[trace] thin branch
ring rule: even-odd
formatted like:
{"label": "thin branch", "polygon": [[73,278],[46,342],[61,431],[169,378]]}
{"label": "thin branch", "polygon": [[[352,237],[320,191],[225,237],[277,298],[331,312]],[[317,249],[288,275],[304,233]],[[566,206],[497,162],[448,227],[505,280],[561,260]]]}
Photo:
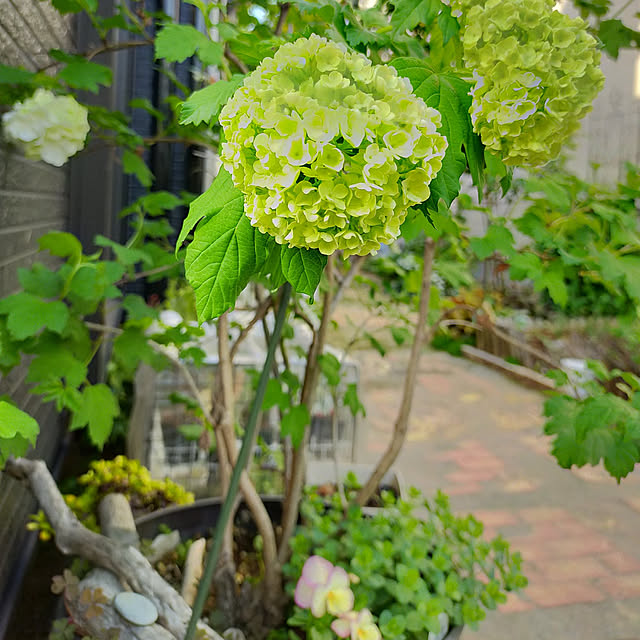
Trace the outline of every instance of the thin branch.
{"label": "thin branch", "polygon": [[132,282],[170,270],[183,263],[183,261],[178,261],[175,263],[170,265],[166,265],[143,271],[137,272],[132,275],[126,274],[119,280],[115,284],[115,286],[120,286],[124,284]]}
{"label": "thin branch", "polygon": [[248,66],[242,61],[230,50],[228,46],[225,49],[225,57],[240,70],[244,74],[248,74],[249,70]]}
{"label": "thin branch", "polygon": [[84,56],[89,61],[98,55],[104,53],[112,52],[142,46],[149,46],[154,44],[152,38],[140,41],[129,41],[118,43],[109,43],[80,55]]}
{"label": "thin branch", "polygon": [[378,487],[381,480],[395,461],[405,441],[414,393],[420,358],[423,346],[428,313],[433,263],[435,252],[435,243],[432,238],[426,238],[424,247],[423,260],[423,269],[418,315],[416,323],[413,343],[405,377],[402,401],[395,424],[391,442],[366,483],[359,492],[355,501],[361,506],[365,505],[374,494]]}
{"label": "thin branch", "polygon": [[271,307],[272,302],[270,298],[263,299],[256,309],[254,316],[251,320],[240,332],[240,333],[231,347],[230,352],[230,356],[233,361],[241,344],[246,338],[256,324],[258,322],[262,320]]}
{"label": "thin branch", "polygon": [[334,313],[344,294],[351,285],[353,281],[360,271],[365,261],[365,256],[354,256],[351,261],[351,265],[349,270],[341,282],[333,298],[331,312]]}
{"label": "thin branch", "polygon": [[274,36],[280,36],[282,32],[283,28],[289,12],[290,6],[288,2],[286,2],[279,5],[279,14],[277,23],[274,32]]}

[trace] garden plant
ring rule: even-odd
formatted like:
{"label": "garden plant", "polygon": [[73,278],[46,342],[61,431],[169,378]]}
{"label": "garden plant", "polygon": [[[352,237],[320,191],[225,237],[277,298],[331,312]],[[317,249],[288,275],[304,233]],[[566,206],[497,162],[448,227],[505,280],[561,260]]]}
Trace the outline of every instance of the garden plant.
{"label": "garden plant", "polygon": [[[462,175],[468,173],[480,200],[493,188],[508,189],[513,166],[536,167],[553,160],[575,131],[605,81],[599,67],[601,46],[614,57],[621,46],[638,46],[638,34],[600,5],[579,4],[587,21],[557,12],[552,1],[399,0],[363,8],[334,0],[218,4],[189,0],[201,14],[205,32],[144,9],[143,2],[121,3],[109,18],[99,15],[97,0],[52,0],[62,14],[86,14],[96,34],[96,48],[81,52],[50,51],[52,65],[36,72],[0,64],[0,97],[3,138],[30,158],[61,166],[87,143],[116,145],[123,170],[150,190],[122,211],[131,231],[125,244],[99,235],[94,243],[103,250],[88,254],[74,235],[56,231],[39,238],[40,249],[53,257],[20,272],[21,291],[0,301],[0,367],[5,374],[30,357],[28,379],[33,391],[65,413],[71,430],[83,430],[96,447],[105,445],[121,413],[119,393],[143,362],[155,368],[176,367],[194,396],[185,400],[200,427],[199,442],[207,450],[215,443],[225,501],[192,609],[133,547],[124,548],[80,526],[42,463],[22,458],[36,440],[40,426],[7,398],[0,401],[0,460],[9,474],[28,479],[46,514],[60,548],[106,568],[155,604],[167,638],[215,637],[230,625],[287,634],[287,625],[312,637],[402,638],[440,630],[443,619],[473,626],[511,590],[524,586],[518,559],[503,541],[477,542],[483,528],[472,518],[455,518],[443,496],[422,503],[432,514],[425,522],[413,515],[417,495],[408,502],[387,498],[387,513],[367,520],[361,511],[400,452],[406,436],[420,356],[427,337],[434,259],[438,245],[458,260],[459,233],[450,209],[460,192]],[[306,501],[302,533],[294,536],[302,503],[311,407],[321,375],[336,389],[341,363],[324,352],[333,311],[369,256],[403,237],[420,245],[411,350],[391,442],[367,482],[323,508],[312,494]],[[140,46],[153,47],[158,66],[175,88],[162,111],[144,100],[132,100],[130,110],[143,109],[156,118],[156,135],[143,139],[130,125],[130,115],[83,103],[80,92],[95,92],[112,82],[111,70],[95,61],[100,54]],[[204,359],[197,342],[204,331],[188,322],[166,327],[142,297],[122,290],[136,280],[154,281],[184,275],[193,291],[198,321],[217,323],[218,373],[212,406],[203,401],[189,368]],[[154,177],[145,162],[145,150],[168,139],[217,153],[222,164],[212,185],[202,194],[173,194],[153,189]],[[278,405],[286,464],[282,522],[273,524],[246,470],[262,408]],[[264,323],[269,349],[246,423],[236,425],[233,368],[239,346],[256,323]],[[262,576],[242,601],[236,591],[232,519],[239,491],[253,517],[260,539]],[[564,464],[594,462],[615,454],[627,462],[611,472],[623,477],[639,458],[637,430],[616,422],[585,456],[563,457]],[[300,379],[287,367],[291,317],[308,325],[313,335]],[[96,589],[78,592],[76,581],[68,576],[59,586],[95,605],[77,625],[81,629],[109,605]],[[253,317],[248,326],[232,327],[229,314],[245,289],[251,293]],[[212,578],[216,587],[219,631],[200,621]],[[188,58],[203,87],[191,92],[171,69]],[[189,211],[176,242],[165,213],[188,203]],[[108,379],[89,375],[90,365],[102,351],[109,354]],[[396,537],[417,531],[426,548],[400,549]],[[624,273],[602,273],[625,285],[630,308],[639,302]],[[487,235],[492,251],[505,248],[499,220]],[[363,409],[353,385],[340,400],[356,414]],[[638,384],[629,378],[627,395],[637,414]],[[285,596],[301,580],[295,612]],[[116,327],[108,321],[117,306],[123,321]],[[373,538],[379,541],[369,560],[363,558]],[[236,448],[236,428],[242,435],[242,448]],[[340,551],[336,535],[349,543]]]}

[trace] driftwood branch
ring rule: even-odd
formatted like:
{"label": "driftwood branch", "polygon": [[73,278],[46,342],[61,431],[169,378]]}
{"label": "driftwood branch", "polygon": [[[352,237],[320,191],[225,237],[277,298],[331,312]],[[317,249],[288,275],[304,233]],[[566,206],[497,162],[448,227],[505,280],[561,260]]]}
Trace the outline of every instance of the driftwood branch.
{"label": "driftwood branch", "polygon": [[425,337],[431,285],[431,279],[435,249],[435,243],[433,239],[426,237],[423,255],[423,269],[418,313],[413,342],[406,373],[401,404],[395,424],[391,442],[368,480],[359,492],[355,501],[362,506],[366,504],[376,491],[382,478],[397,458],[406,438],[420,359]]}
{"label": "driftwood branch", "polygon": [[[6,464],[5,471],[14,478],[27,482],[39,502],[56,533],[55,539],[57,547],[66,555],[77,555],[86,559],[94,565],[104,568],[116,575],[124,586],[147,597],[156,607],[159,613],[158,622],[175,638],[180,640],[184,637],[191,614],[191,609],[184,600],[153,568],[146,558],[134,547],[120,544],[102,535],[93,532],[84,527],[68,507],[46,465],[42,460],[10,459]],[[223,640],[214,630],[201,623],[199,627],[203,636],[211,640]]]}

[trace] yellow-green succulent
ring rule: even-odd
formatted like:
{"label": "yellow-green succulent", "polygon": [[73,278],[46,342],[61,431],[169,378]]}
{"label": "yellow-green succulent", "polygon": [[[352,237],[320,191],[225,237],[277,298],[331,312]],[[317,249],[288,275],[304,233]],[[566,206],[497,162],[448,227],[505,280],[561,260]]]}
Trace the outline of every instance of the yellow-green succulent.
{"label": "yellow-green succulent", "polygon": [[554,10],[554,0],[453,0],[452,7],[461,22],[465,65],[473,71],[472,105],[470,113],[474,128],[485,146],[498,154],[506,164],[527,165],[541,165],[556,157],[569,137],[578,130],[580,119],[591,110],[591,104],[604,84],[604,77],[599,67],[600,57],[596,41],[587,31],[587,24],[581,18],[571,18]]}
{"label": "yellow-green succulent", "polygon": [[413,94],[409,80],[399,77],[395,69],[384,65],[373,65],[365,56],[316,35],[281,46],[272,58],[265,59],[223,108],[220,117],[226,141],[222,144],[221,157],[236,186],[245,194],[245,213],[259,230],[292,247],[315,248],[328,255],[340,249],[346,255],[367,255],[396,239],[408,208],[429,198],[429,184],[441,167],[448,141],[437,132],[441,115]]}

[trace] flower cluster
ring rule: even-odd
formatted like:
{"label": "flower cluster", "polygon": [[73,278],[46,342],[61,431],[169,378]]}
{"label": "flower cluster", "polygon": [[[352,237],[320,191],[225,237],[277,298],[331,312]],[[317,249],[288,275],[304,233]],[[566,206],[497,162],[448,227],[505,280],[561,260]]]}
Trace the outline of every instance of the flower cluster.
{"label": "flower cluster", "polygon": [[62,166],[68,159],[83,148],[89,129],[87,109],[70,96],[59,96],[45,89],[38,89],[31,98],[15,104],[11,110],[3,115],[3,126],[6,139],[20,146],[28,158],[39,160],[58,167]]}
{"label": "flower cluster", "polygon": [[[179,505],[193,503],[194,495],[169,479],[157,480],[152,478],[148,469],[137,460],[120,455],[112,460],[95,460],[90,463],[90,469],[78,479],[79,484],[85,487],[80,495],[66,494],[64,497],[67,504],[82,523],[90,529],[98,531],[97,508],[101,498],[110,493],[121,493],[126,496],[135,515],[148,512],[174,504]],[[39,530],[41,539],[49,539],[53,531],[44,514],[39,511],[27,526],[30,530]]]}
{"label": "flower cluster", "polygon": [[294,597],[295,603],[303,609],[309,609],[314,617],[322,617],[327,612],[337,618],[331,623],[331,628],[339,637],[354,640],[381,640],[381,633],[368,609],[353,611],[355,598],[350,586],[352,578],[343,568],[335,566],[327,560],[315,554],[307,559],[303,567],[301,576],[296,586]]}
{"label": "flower cluster", "polygon": [[596,41],[587,31],[587,24],[579,18],[571,18],[553,9],[554,0],[487,0],[483,2],[456,0],[452,4],[454,11],[461,16],[465,65],[472,70],[475,82],[470,113],[474,128],[488,148],[498,153],[506,164],[541,165],[557,156],[562,146],[579,127],[579,121],[591,108],[591,103],[604,85],[604,76],[599,67],[600,57]]}
{"label": "flower cluster", "polygon": [[245,212],[259,231],[272,235],[278,243],[296,247],[319,249],[325,255],[341,249],[345,255],[366,255],[397,238],[408,208],[426,200],[430,196],[429,184],[440,169],[448,141],[436,131],[440,124],[440,114],[414,95],[408,80],[398,76],[394,68],[372,64],[364,55],[348,51],[345,47],[315,35],[280,47],[273,58],[265,59],[223,108],[220,117],[226,139],[220,154],[237,187],[245,194]]}

